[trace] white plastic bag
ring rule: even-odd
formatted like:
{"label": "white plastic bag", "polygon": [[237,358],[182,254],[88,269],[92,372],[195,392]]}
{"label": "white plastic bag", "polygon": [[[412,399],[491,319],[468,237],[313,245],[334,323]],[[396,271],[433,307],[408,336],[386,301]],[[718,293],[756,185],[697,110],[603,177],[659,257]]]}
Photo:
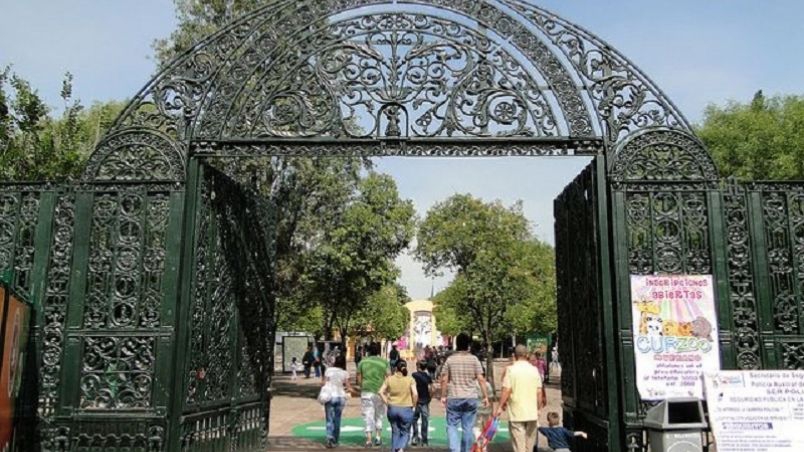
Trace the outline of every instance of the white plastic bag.
{"label": "white plastic bag", "polygon": [[324,405],[332,400],[333,396],[333,390],[330,384],[328,382],[322,386],[318,395],[317,399],[320,404]]}

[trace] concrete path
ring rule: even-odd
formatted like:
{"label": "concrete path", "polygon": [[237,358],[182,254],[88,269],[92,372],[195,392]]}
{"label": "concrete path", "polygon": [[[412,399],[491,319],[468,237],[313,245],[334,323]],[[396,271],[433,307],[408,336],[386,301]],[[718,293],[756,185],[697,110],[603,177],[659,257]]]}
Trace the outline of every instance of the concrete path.
{"label": "concrete path", "polygon": [[[299,425],[324,420],[323,408],[315,401],[320,385],[319,381],[312,378],[308,380],[302,378],[292,382],[288,376],[279,376],[274,379],[272,400],[268,451],[293,452],[312,450],[324,450],[322,431],[320,440],[317,441],[295,437],[292,430]],[[540,411],[541,423],[546,426],[545,416],[548,411],[561,411],[560,391],[557,378],[553,378],[553,382],[547,386],[548,408]],[[358,398],[350,398],[343,413],[343,418],[360,418],[360,402]],[[431,405],[431,418],[444,417],[444,407],[435,400]],[[488,452],[511,452],[511,445],[507,443],[494,444]],[[432,448],[413,447],[409,450],[425,452],[447,450],[446,447]],[[353,451],[381,450],[375,447],[371,449],[360,448],[338,447],[338,451]],[[497,362],[495,366],[495,374],[498,379],[502,369],[508,362]],[[540,437],[540,447],[547,447],[544,437]],[[350,374],[354,376],[354,367],[350,365]],[[388,449],[386,444],[382,451]],[[505,424],[505,414],[502,420]]]}

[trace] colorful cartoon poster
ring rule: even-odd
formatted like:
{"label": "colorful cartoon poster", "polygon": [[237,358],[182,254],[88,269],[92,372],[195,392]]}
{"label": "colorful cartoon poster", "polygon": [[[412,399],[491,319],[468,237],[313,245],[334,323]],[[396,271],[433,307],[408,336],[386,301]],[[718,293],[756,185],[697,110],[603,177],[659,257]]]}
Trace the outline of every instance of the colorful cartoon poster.
{"label": "colorful cartoon poster", "polygon": [[631,275],[631,291],[635,360],[637,385],[640,396],[643,400],[659,400],[675,397],[703,397],[702,373],[720,371],[716,312],[712,275]]}
{"label": "colorful cartoon poster", "polygon": [[724,371],[705,374],[705,384],[710,426],[714,434],[718,452],[734,452],[750,450],[754,451],[771,452],[804,451],[804,371]]}
{"label": "colorful cartoon poster", "polygon": [[14,408],[21,385],[23,366],[28,335],[28,323],[30,311],[28,306],[14,296],[8,293],[0,285],[0,298],[3,306],[0,306],[0,313],[5,313],[3,320],[2,364],[0,368],[0,450],[4,450],[9,445],[13,431],[14,415]]}

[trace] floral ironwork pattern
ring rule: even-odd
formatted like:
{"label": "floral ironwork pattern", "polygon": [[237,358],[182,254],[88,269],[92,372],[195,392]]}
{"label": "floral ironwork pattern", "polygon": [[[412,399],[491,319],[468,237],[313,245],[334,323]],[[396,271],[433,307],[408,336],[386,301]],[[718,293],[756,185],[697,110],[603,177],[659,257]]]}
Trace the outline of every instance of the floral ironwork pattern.
{"label": "floral ironwork pattern", "polygon": [[700,182],[705,181],[715,182],[718,178],[718,172],[708,152],[699,140],[688,134],[680,131],[656,128],[642,131],[626,138],[616,151],[611,164],[611,179],[617,182],[630,181],[671,181],[675,182],[690,181]]}
{"label": "floral ironwork pattern", "polygon": [[793,370],[804,370],[804,342],[796,341],[798,342],[781,342],[782,366],[783,368]]}
{"label": "floral ironwork pattern", "polygon": [[206,157],[213,157],[314,156],[326,157],[339,156],[376,156],[485,157],[514,157],[590,155],[603,153],[603,142],[596,140],[574,140],[542,142],[527,142],[509,141],[505,142],[474,140],[459,142],[430,141],[368,143],[364,141],[322,141],[265,142],[257,140],[252,142],[204,141],[193,144],[192,149],[193,156]]}
{"label": "floral ironwork pattern", "polygon": [[87,276],[88,295],[85,305],[84,324],[86,328],[128,328],[133,327],[154,328],[160,325],[160,309],[163,293],[162,278],[165,268],[165,250],[169,209],[168,194],[151,194],[139,191],[99,193],[94,202],[90,248],[89,266]]}
{"label": "floral ironwork pattern", "polygon": [[708,274],[712,272],[707,205],[704,193],[698,192],[657,191],[652,193],[634,192],[627,195],[626,205],[629,266],[631,274],[650,274],[654,273],[677,274]]}
{"label": "floral ironwork pattern", "polygon": [[155,356],[155,337],[145,337],[84,336],[83,341],[83,354],[80,384],[80,408],[86,410],[102,410],[141,409],[150,407],[152,403],[153,379]]}
{"label": "floral ironwork pattern", "polygon": [[65,319],[68,302],[73,256],[75,209],[75,198],[73,193],[60,194],[53,214],[54,221],[44,302],[42,308],[44,321],[41,326],[40,337],[42,351],[39,375],[40,381],[39,408],[39,417],[49,423],[53,420],[57,404],[63,354]]}
{"label": "floral ironwork pattern", "polygon": [[[267,72],[254,74],[255,86],[241,92],[221,134],[227,136],[303,137],[324,135],[365,137],[378,136],[392,137],[477,136],[556,136],[558,132],[555,114],[537,82],[515,58],[483,35],[456,22],[421,14],[391,13],[361,16],[332,24],[324,22],[289,46],[297,49],[274,60]],[[203,134],[215,130],[215,124],[201,120],[199,131]]]}
{"label": "floral ironwork pattern", "polygon": [[158,180],[182,180],[184,176],[184,161],[182,156],[171,139],[158,131],[142,130],[135,129],[119,134],[111,135],[98,146],[108,150],[104,153],[94,153],[90,158],[87,164],[86,174],[91,175],[90,179],[99,180],[139,180],[143,179]]}
{"label": "floral ironwork pattern", "polygon": [[735,344],[737,355],[737,367],[747,370],[762,368],[760,333],[754,277],[752,244],[749,227],[749,217],[746,196],[744,187],[732,182],[728,187],[728,191],[723,193],[724,205],[724,217],[727,235],[727,252],[729,276],[729,300],[731,304],[733,317]]}
{"label": "floral ironwork pattern", "polygon": [[774,329],[780,334],[797,334],[801,333],[800,320],[802,308],[801,302],[804,291],[804,261],[801,257],[804,250],[804,193],[788,192],[767,190],[762,193],[762,213],[763,213],[768,266],[773,304],[773,317]]}
{"label": "floral ironwork pattern", "polygon": [[17,291],[26,296],[30,295],[31,285],[31,273],[33,266],[35,247],[34,241],[40,206],[40,187],[25,191],[25,187],[14,187],[14,189],[6,192],[0,197],[0,275],[11,278],[9,282]]}
{"label": "floral ironwork pattern", "polygon": [[606,43],[586,30],[534,5],[523,2],[512,2],[511,7],[520,12],[534,24],[564,56],[582,79],[596,111],[606,128],[606,137],[612,142],[616,142],[634,131],[656,126],[692,130],[681,113],[655,84],[626,58]]}
{"label": "floral ironwork pattern", "polygon": [[219,232],[219,219],[211,205],[212,199],[215,195],[205,177],[202,183],[198,233],[195,256],[196,273],[191,319],[190,365],[187,373],[188,379],[187,401],[191,404],[229,400],[231,377],[233,366],[231,355],[233,349],[232,326],[232,318],[235,312],[231,272],[224,257]]}
{"label": "floral ironwork pattern", "polygon": [[[333,0],[288,2],[277,0],[234,22],[171,63],[135,97],[91,158],[86,179],[123,179],[140,178],[182,180],[188,142],[200,139],[256,138],[363,137],[393,139],[438,137],[557,138],[578,137],[615,143],[640,130],[661,127],[692,133],[688,124],[662,92],[627,59],[587,31],[539,8],[514,0]],[[469,155],[488,154],[490,142],[462,149]]]}

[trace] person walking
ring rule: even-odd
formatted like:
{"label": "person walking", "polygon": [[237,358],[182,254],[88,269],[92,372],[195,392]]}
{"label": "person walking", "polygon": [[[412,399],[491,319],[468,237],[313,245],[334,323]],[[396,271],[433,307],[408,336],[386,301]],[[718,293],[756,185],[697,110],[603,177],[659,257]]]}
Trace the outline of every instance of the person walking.
{"label": "person walking", "polygon": [[547,364],[542,356],[541,352],[535,351],[532,356],[530,363],[537,368],[543,381],[545,380],[545,376],[547,371]]}
{"label": "person walking", "polygon": [[514,452],[532,452],[536,444],[538,423],[538,411],[546,405],[546,396],[539,370],[528,362],[528,348],[520,344],[515,347],[514,355],[516,360],[508,369],[503,380],[503,388],[499,403],[494,415],[498,417],[507,405],[509,420],[509,430]]}
{"label": "person walking", "polygon": [[327,368],[322,377],[322,385],[329,385],[331,397],[329,401],[325,403],[326,429],[326,448],[335,448],[339,443],[342,413],[346,403],[347,395],[352,393],[352,389],[348,373],[346,370],[346,357],[341,355],[335,358],[333,365]]}
{"label": "person walking", "polygon": [[379,356],[380,352],[380,345],[376,343],[368,344],[368,356],[362,359],[357,369],[357,383],[361,389],[361,413],[365,424],[366,447],[372,447],[372,437],[374,437],[373,444],[379,447],[382,443],[381,437],[382,433],[383,419],[385,413],[385,404],[379,394],[386,377],[390,374],[390,369],[387,361]]}
{"label": "person walking", "polygon": [[394,374],[387,377],[379,392],[383,400],[388,407],[388,419],[392,430],[391,451],[396,452],[404,452],[410,439],[410,433],[414,415],[414,408],[418,402],[418,394],[415,380],[408,374],[407,363],[403,360],[399,360],[396,365]]}
{"label": "person walking", "polygon": [[[418,402],[415,407],[413,422],[413,432],[412,445],[415,446],[419,444],[426,446],[428,445],[429,423],[430,411],[429,406],[431,399],[433,380],[427,370],[427,363],[423,361],[418,363],[418,371],[413,373],[412,376],[416,383],[416,388],[418,396]],[[419,420],[421,420],[421,430],[419,430]]]}
{"label": "person walking", "polygon": [[309,379],[311,375],[311,369],[315,360],[314,354],[312,350],[312,346],[309,344],[305,353],[302,358],[302,363],[304,370],[304,375],[306,379]]}
{"label": "person walking", "polygon": [[[474,441],[473,429],[477,414],[478,402],[476,388],[478,384],[482,392],[482,406],[489,406],[489,399],[482,367],[478,358],[468,352],[472,339],[465,333],[460,333],[456,339],[457,352],[448,357],[440,374],[441,401],[446,407],[447,432],[450,452],[469,452]],[[462,436],[458,432],[459,424],[462,430]]]}
{"label": "person walking", "polygon": [[295,382],[298,378],[298,376],[299,364],[296,357],[292,357],[291,366],[291,380]]}
{"label": "person walking", "polygon": [[390,366],[393,370],[400,358],[400,354],[398,350],[397,345],[393,345],[389,355]]}
{"label": "person walking", "polygon": [[315,373],[315,378],[320,378],[322,375],[322,354],[318,344],[315,344],[313,348],[313,363],[312,363]]}

